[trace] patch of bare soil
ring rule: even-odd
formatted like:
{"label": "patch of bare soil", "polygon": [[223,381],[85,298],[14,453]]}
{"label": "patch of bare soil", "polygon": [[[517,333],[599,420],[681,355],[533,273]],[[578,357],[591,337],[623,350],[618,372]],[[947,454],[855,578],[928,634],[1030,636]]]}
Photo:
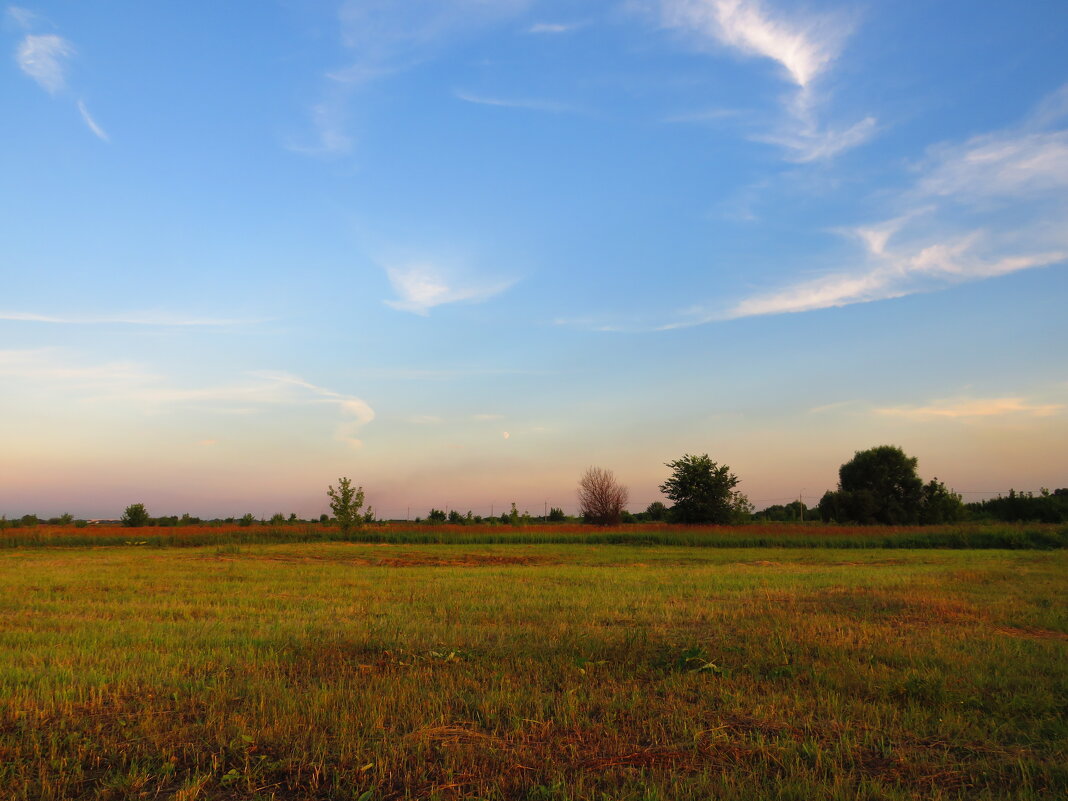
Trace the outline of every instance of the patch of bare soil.
{"label": "patch of bare soil", "polygon": [[765,560],[759,560],[740,562],[735,564],[747,567],[784,567],[792,571],[819,569],[826,567],[867,567],[896,566],[904,564],[920,564],[920,562],[894,558],[862,561],[829,561],[804,559],[787,563]]}
{"label": "patch of bare soil", "polygon": [[881,621],[896,626],[914,627],[953,624],[971,624],[983,622],[985,616],[981,609],[961,599],[930,594],[904,593],[864,588],[830,588],[807,597],[795,599],[793,603],[812,603],[821,611],[870,622]]}
{"label": "patch of bare soil", "polygon": [[466,567],[520,565],[532,565],[555,564],[554,560],[533,556],[529,556],[485,554],[461,554],[454,558],[443,558],[420,554],[405,554],[399,556],[374,560],[369,564],[392,567],[433,566],[461,566]]}
{"label": "patch of bare soil", "polygon": [[224,555],[205,557],[219,561],[260,561],[299,564],[322,564],[329,563],[356,566],[385,567],[401,568],[406,567],[488,567],[518,565],[535,565],[558,564],[555,560],[534,556],[489,554],[483,553],[464,553],[446,557],[420,553],[405,553],[392,556],[374,557],[354,557],[340,554],[320,555],[265,555],[261,554],[236,556]]}
{"label": "patch of bare soil", "polygon": [[998,626],[994,628],[997,633],[1013,637],[1029,639],[1068,641],[1068,634],[1057,631],[1035,627],[1005,626]]}

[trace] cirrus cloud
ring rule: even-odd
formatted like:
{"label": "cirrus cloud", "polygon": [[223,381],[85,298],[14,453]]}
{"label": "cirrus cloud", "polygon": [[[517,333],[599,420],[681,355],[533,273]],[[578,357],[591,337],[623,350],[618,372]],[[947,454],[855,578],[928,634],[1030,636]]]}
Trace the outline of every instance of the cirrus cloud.
{"label": "cirrus cloud", "polygon": [[510,280],[504,280],[460,283],[446,275],[445,271],[433,264],[424,262],[405,266],[387,268],[387,276],[398,298],[384,302],[394,309],[411,312],[426,317],[431,309],[440,305],[463,302],[481,302],[504,291],[515,283]]}
{"label": "cirrus cloud", "polygon": [[16,51],[16,60],[20,69],[48,92],[54,94],[65,87],[66,79],[66,60],[76,53],[72,44],[62,37],[54,34],[35,35],[29,34],[23,38]]}
{"label": "cirrus cloud", "polygon": [[876,408],[874,412],[880,415],[898,417],[916,421],[959,420],[971,420],[981,418],[1011,416],[1047,417],[1061,413],[1067,408],[1064,404],[1046,403],[1037,403],[1022,397],[999,397],[995,398],[962,398],[938,400],[926,405]]}

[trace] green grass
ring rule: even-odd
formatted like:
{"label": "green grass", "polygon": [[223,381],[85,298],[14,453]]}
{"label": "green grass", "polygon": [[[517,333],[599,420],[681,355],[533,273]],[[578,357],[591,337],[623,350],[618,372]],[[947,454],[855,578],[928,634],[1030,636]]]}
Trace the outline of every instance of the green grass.
{"label": "green grass", "polygon": [[37,548],[0,551],[0,799],[390,799],[394,798],[581,799],[1018,799],[1063,798],[1068,789],[1068,555],[1063,551],[778,548],[772,551],[597,545],[383,545],[338,543],[230,544],[204,548]]}
{"label": "green grass", "polygon": [[737,526],[689,526],[653,524],[600,528],[582,525],[471,526],[394,523],[369,525],[344,534],[335,527],[307,524],[272,526],[205,525],[182,527],[97,527],[43,526],[0,530],[0,548],[114,546],[191,547],[313,542],[348,542],[352,543],[486,545],[517,544],[566,545],[574,544],[738,548],[858,548],[1049,549],[1068,548],[1068,527],[1055,524],[964,524],[941,526],[850,526],[811,524],[754,523]]}

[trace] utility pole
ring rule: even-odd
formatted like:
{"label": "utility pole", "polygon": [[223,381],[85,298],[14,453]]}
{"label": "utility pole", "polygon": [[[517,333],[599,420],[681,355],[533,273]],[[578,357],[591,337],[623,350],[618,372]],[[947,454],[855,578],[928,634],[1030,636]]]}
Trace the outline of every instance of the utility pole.
{"label": "utility pole", "polygon": [[547,500],[543,502],[543,522],[547,522],[548,517],[547,504]]}
{"label": "utility pole", "polygon": [[804,507],[803,498],[804,488],[802,488],[799,497],[799,502],[800,520],[803,524],[804,520]]}

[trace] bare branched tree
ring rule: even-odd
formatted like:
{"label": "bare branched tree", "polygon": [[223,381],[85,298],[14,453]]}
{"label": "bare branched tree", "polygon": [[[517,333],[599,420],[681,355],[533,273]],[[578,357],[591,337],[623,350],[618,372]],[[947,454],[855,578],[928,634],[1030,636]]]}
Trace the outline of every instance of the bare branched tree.
{"label": "bare branched tree", "polygon": [[583,475],[579,483],[578,494],[581,514],[586,521],[602,526],[615,525],[620,523],[622,513],[629,499],[629,493],[627,488],[618,483],[612,471],[590,466]]}

